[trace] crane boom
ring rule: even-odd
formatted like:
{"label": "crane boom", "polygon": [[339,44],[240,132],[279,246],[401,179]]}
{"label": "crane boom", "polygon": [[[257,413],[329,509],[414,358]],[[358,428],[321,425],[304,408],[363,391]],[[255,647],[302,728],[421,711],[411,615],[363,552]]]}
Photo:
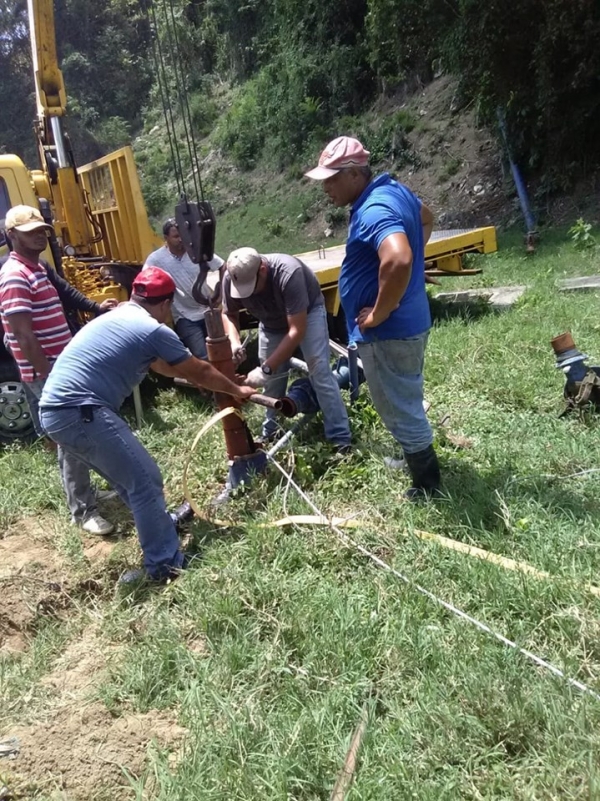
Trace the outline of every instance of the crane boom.
{"label": "crane boom", "polygon": [[51,116],[63,116],[66,112],[67,99],[63,76],[58,64],[56,48],[54,13],[52,1],[28,0],[28,14],[30,26],[30,37],[35,81],[38,118],[41,121]]}
{"label": "crane boom", "polygon": [[37,112],[36,134],[42,169],[48,176],[55,216],[55,227],[63,243],[74,255],[90,255],[94,238],[84,192],[80,182],[68,139],[65,135],[63,125],[67,102],[65,87],[57,56],[53,0],[28,0],[28,12],[32,55],[34,70]]}

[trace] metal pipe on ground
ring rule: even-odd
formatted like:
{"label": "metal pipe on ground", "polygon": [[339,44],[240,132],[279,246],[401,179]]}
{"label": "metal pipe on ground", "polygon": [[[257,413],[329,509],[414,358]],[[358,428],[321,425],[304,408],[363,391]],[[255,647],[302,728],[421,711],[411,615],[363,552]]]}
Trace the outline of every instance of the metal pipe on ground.
{"label": "metal pipe on ground", "polygon": [[352,404],[358,399],[359,391],[359,384],[358,349],[356,343],[350,343],[348,347],[348,356],[350,400]]}
{"label": "metal pipe on ground", "polygon": [[[341,356],[348,357],[348,347],[343,346],[331,339],[330,338],[329,342],[331,350]],[[357,356],[357,365],[359,369],[363,370],[363,365],[361,359]]]}

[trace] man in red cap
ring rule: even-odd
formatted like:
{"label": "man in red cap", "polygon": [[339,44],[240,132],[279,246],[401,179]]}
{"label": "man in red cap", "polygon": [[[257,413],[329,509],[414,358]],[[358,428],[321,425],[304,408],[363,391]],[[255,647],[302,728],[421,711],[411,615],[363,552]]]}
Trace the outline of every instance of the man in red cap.
{"label": "man in red cap", "polygon": [[341,136],[329,143],[321,154],[317,167],[306,173],[306,177],[323,181],[323,189],[337,207],[350,206],[350,218],[346,249],[339,280],[341,302],[345,313],[350,341],[357,344],[374,405],[397,442],[401,445],[411,474],[412,485],[405,494],[411,501],[439,494],[440,472],[431,429],[423,408],[423,373],[424,355],[431,322],[424,275],[424,249],[433,228],[433,214],[407,187],[394,180],[386,173],[374,178],[369,165],[369,153],[356,138]]}
{"label": "man in red cap", "polygon": [[[88,323],[73,339],[58,358],[44,388],[40,402],[41,422],[48,436],[73,455],[105,477],[132,511],[143,553],[145,574],[151,579],[163,580],[176,575],[183,564],[175,523],[166,508],[162,477],[158,466],[119,414],[120,405],[151,368],[165,375],[184,378],[194,385],[229,394],[243,401],[255,391],[249,387],[236,385],[206,362],[193,357],[174,332],[164,324],[168,317],[176,288],[173,279],[158,267],[147,267],[140,272],[133,282],[131,299],[112,312]],[[122,577],[127,581],[140,578],[140,571],[134,571]]]}

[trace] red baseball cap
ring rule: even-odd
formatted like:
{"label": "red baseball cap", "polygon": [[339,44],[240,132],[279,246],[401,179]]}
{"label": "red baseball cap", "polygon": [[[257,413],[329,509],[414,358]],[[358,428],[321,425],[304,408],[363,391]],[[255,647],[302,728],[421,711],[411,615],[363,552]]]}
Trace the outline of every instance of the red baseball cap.
{"label": "red baseball cap", "polygon": [[331,141],[321,153],[317,167],[307,172],[304,176],[317,180],[323,180],[334,175],[340,170],[352,166],[359,167],[368,166],[369,153],[357,139],[345,136],[341,136]]}
{"label": "red baseball cap", "polygon": [[160,268],[153,266],[147,266],[142,269],[135,278],[132,285],[132,292],[142,298],[156,298],[167,297],[174,294],[176,290],[176,286],[174,281],[169,274]]}

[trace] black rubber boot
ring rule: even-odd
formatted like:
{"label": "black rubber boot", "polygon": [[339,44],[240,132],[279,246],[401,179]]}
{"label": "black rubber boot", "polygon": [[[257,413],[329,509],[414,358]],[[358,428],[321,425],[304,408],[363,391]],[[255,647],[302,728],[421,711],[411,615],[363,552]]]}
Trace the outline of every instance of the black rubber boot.
{"label": "black rubber boot", "polygon": [[412,486],[405,492],[405,496],[408,500],[415,501],[424,500],[441,495],[440,484],[441,480],[438,459],[432,444],[423,450],[412,454],[405,453],[405,457],[412,479]]}

